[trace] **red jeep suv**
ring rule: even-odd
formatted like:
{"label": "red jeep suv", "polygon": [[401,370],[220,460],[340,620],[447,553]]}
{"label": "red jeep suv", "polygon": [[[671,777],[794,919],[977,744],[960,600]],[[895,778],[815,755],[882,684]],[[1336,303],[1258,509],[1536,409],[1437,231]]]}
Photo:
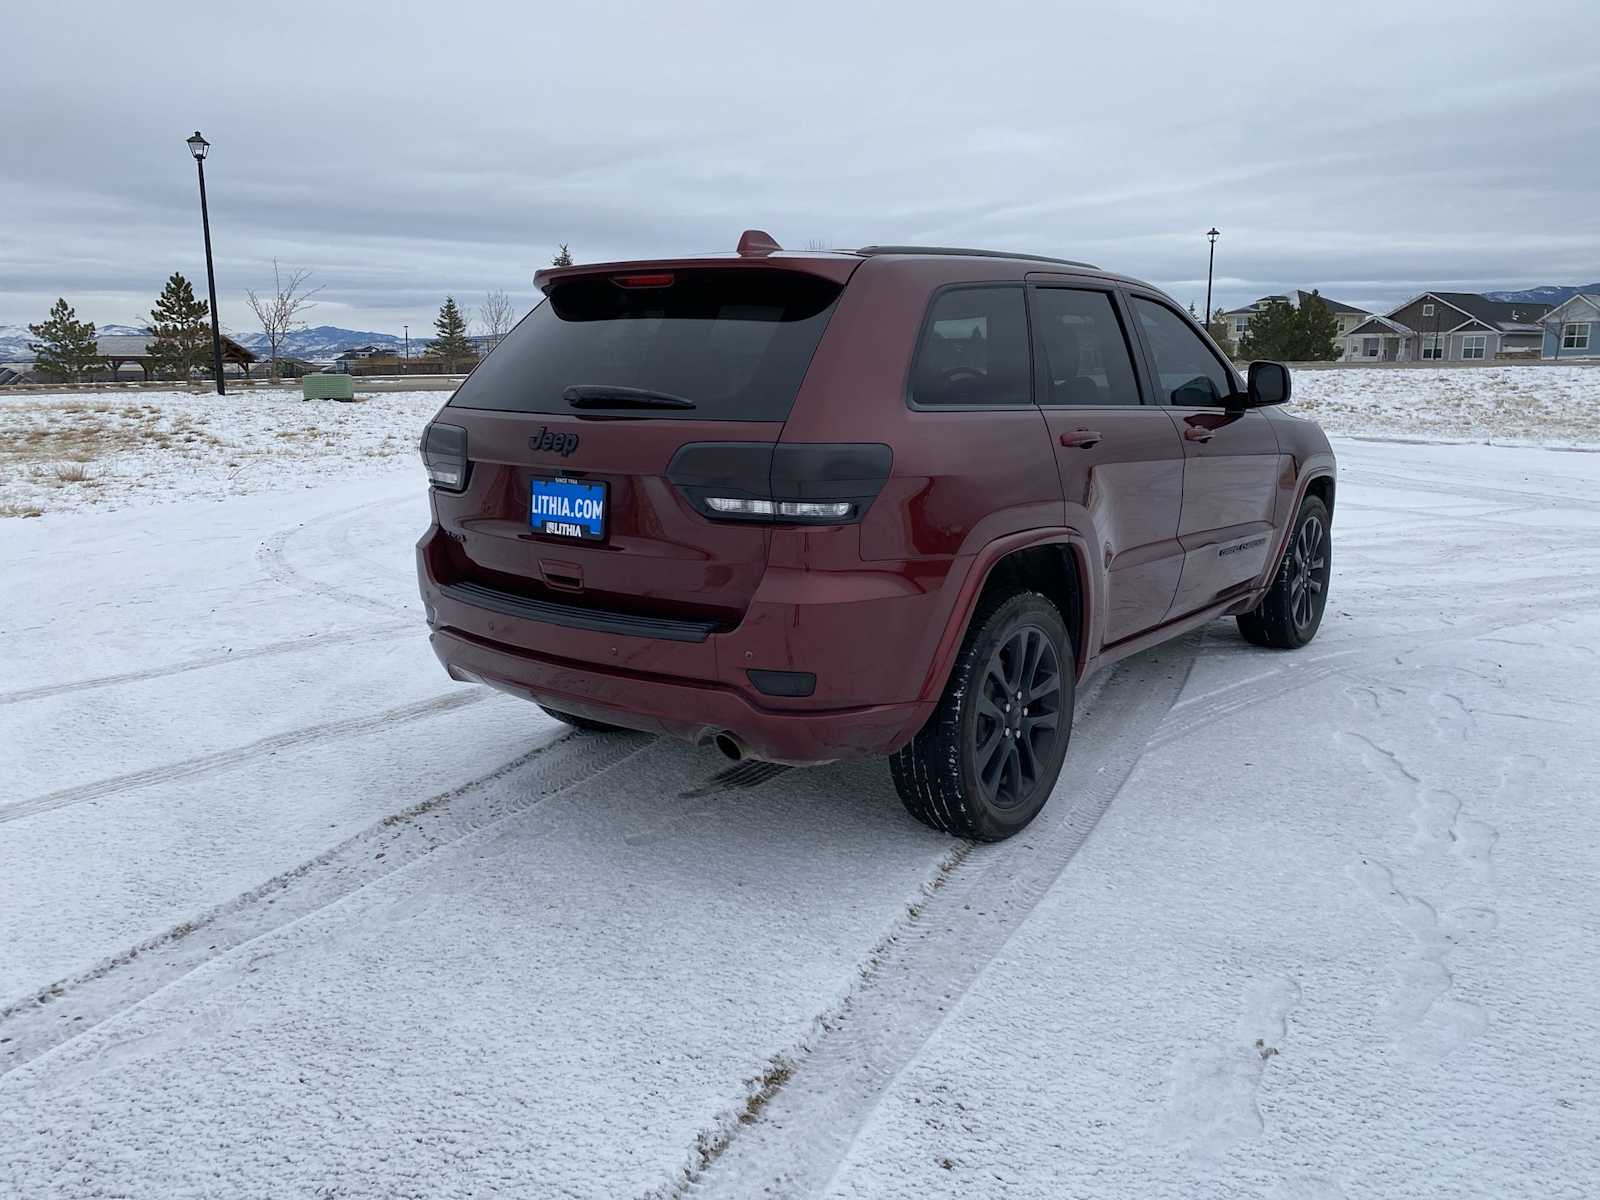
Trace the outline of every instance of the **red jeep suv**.
{"label": "red jeep suv", "polygon": [[801,765],[883,754],[907,809],[930,826],[972,839],[1002,839],[1025,827],[1051,795],[1068,745],[1076,684],[1095,669],[1227,614],[1256,645],[1298,648],[1315,635],[1327,597],[1336,462],[1318,426],[1273,409],[1290,397],[1290,375],[1280,363],[1254,362],[1246,383],[1193,320],[1156,288],[1082,263],[1017,254],[911,246],[786,254],[764,233],[748,231],[735,255],[543,269],[535,279],[546,297],[461,385],[422,437],[435,520],[418,546],[419,577],[434,649],[450,674],[528,698],[579,729],[634,728],[716,745],[727,756]]}

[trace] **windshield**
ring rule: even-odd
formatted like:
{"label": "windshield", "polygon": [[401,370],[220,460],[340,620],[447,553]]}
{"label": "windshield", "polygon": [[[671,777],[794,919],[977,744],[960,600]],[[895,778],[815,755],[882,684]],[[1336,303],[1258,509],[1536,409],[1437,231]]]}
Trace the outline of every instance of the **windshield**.
{"label": "windshield", "polygon": [[[792,271],[727,268],[581,277],[558,284],[479,367],[449,402],[451,406],[554,414],[574,411],[566,389],[635,389],[684,399],[693,405],[650,407],[649,417],[768,421],[785,421],[841,288],[837,283]],[[621,281],[636,278],[649,280],[653,286],[625,286]],[[605,411],[604,403],[585,402],[583,411]],[[637,405],[618,404],[618,410],[639,413]]]}

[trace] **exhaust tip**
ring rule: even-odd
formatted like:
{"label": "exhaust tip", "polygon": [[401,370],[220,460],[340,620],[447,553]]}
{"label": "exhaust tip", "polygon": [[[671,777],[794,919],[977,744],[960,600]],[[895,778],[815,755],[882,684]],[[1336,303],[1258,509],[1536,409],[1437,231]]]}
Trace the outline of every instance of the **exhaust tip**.
{"label": "exhaust tip", "polygon": [[747,757],[748,751],[743,741],[730,731],[725,731],[716,735],[713,740],[716,748],[730,760],[736,762],[742,761]]}

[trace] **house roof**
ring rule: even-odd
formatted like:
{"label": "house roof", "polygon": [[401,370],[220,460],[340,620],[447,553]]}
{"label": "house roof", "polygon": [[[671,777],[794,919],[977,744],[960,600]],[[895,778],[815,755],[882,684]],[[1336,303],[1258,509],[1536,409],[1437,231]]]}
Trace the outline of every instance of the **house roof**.
{"label": "house roof", "polygon": [[1407,336],[1413,335],[1414,331],[1400,323],[1386,317],[1373,315],[1352,329],[1344,336],[1352,338],[1364,335],[1370,336],[1375,333],[1381,333],[1385,331]]}
{"label": "house roof", "polygon": [[[1247,315],[1257,312],[1268,302],[1276,300],[1290,303],[1293,307],[1298,308],[1310,297],[1311,293],[1298,289],[1287,295],[1279,294],[1262,297],[1251,303],[1242,307],[1224,311],[1224,316]],[[1333,314],[1367,315],[1367,310],[1348,305],[1319,294],[1319,297]]]}
{"label": "house roof", "polygon": [[1522,324],[1535,324],[1551,310],[1551,305],[1495,301],[1478,294],[1432,291],[1423,294],[1441,300],[1466,314],[1496,329],[1504,330]]}
{"label": "house roof", "polygon": [[1566,300],[1550,309],[1544,318],[1566,317],[1564,310],[1578,302],[1585,302],[1592,307],[1595,311],[1600,312],[1600,294],[1592,293],[1576,293]]}

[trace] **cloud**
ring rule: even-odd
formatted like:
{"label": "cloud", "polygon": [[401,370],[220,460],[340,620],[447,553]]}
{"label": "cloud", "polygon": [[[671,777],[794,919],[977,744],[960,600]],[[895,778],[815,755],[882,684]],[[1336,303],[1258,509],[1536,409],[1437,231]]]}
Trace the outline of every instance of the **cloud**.
{"label": "cloud", "polygon": [[1470,287],[1600,279],[1600,163],[1590,130],[1600,91],[1588,41],[1567,35],[1590,14],[1579,0],[1522,12],[1469,0],[1440,15],[1356,2],[1333,10],[1278,4],[1108,6],[922,2],[887,6],[821,3],[769,11],[734,4],[436,5],[227,7],[153,2],[138,6],[36,5],[8,19],[8,119],[0,133],[0,324],[36,320],[57,294],[97,320],[134,320],[174,269],[203,278],[194,172],[182,140],[197,124],[215,144],[207,165],[223,319],[248,329],[243,289],[262,286],[274,260],[310,268],[325,290],[313,319],[374,328],[424,327],[447,292],[469,303],[492,287],[532,303],[531,274],[565,241],[582,261],[730,249],[742,227],[766,227],[788,244],[917,241],[979,245],[1083,258],[1158,282],[1186,301],[1204,296],[1206,227],[1218,225],[1219,302],[1313,284],[1345,301],[1383,306],[1430,284]]}

